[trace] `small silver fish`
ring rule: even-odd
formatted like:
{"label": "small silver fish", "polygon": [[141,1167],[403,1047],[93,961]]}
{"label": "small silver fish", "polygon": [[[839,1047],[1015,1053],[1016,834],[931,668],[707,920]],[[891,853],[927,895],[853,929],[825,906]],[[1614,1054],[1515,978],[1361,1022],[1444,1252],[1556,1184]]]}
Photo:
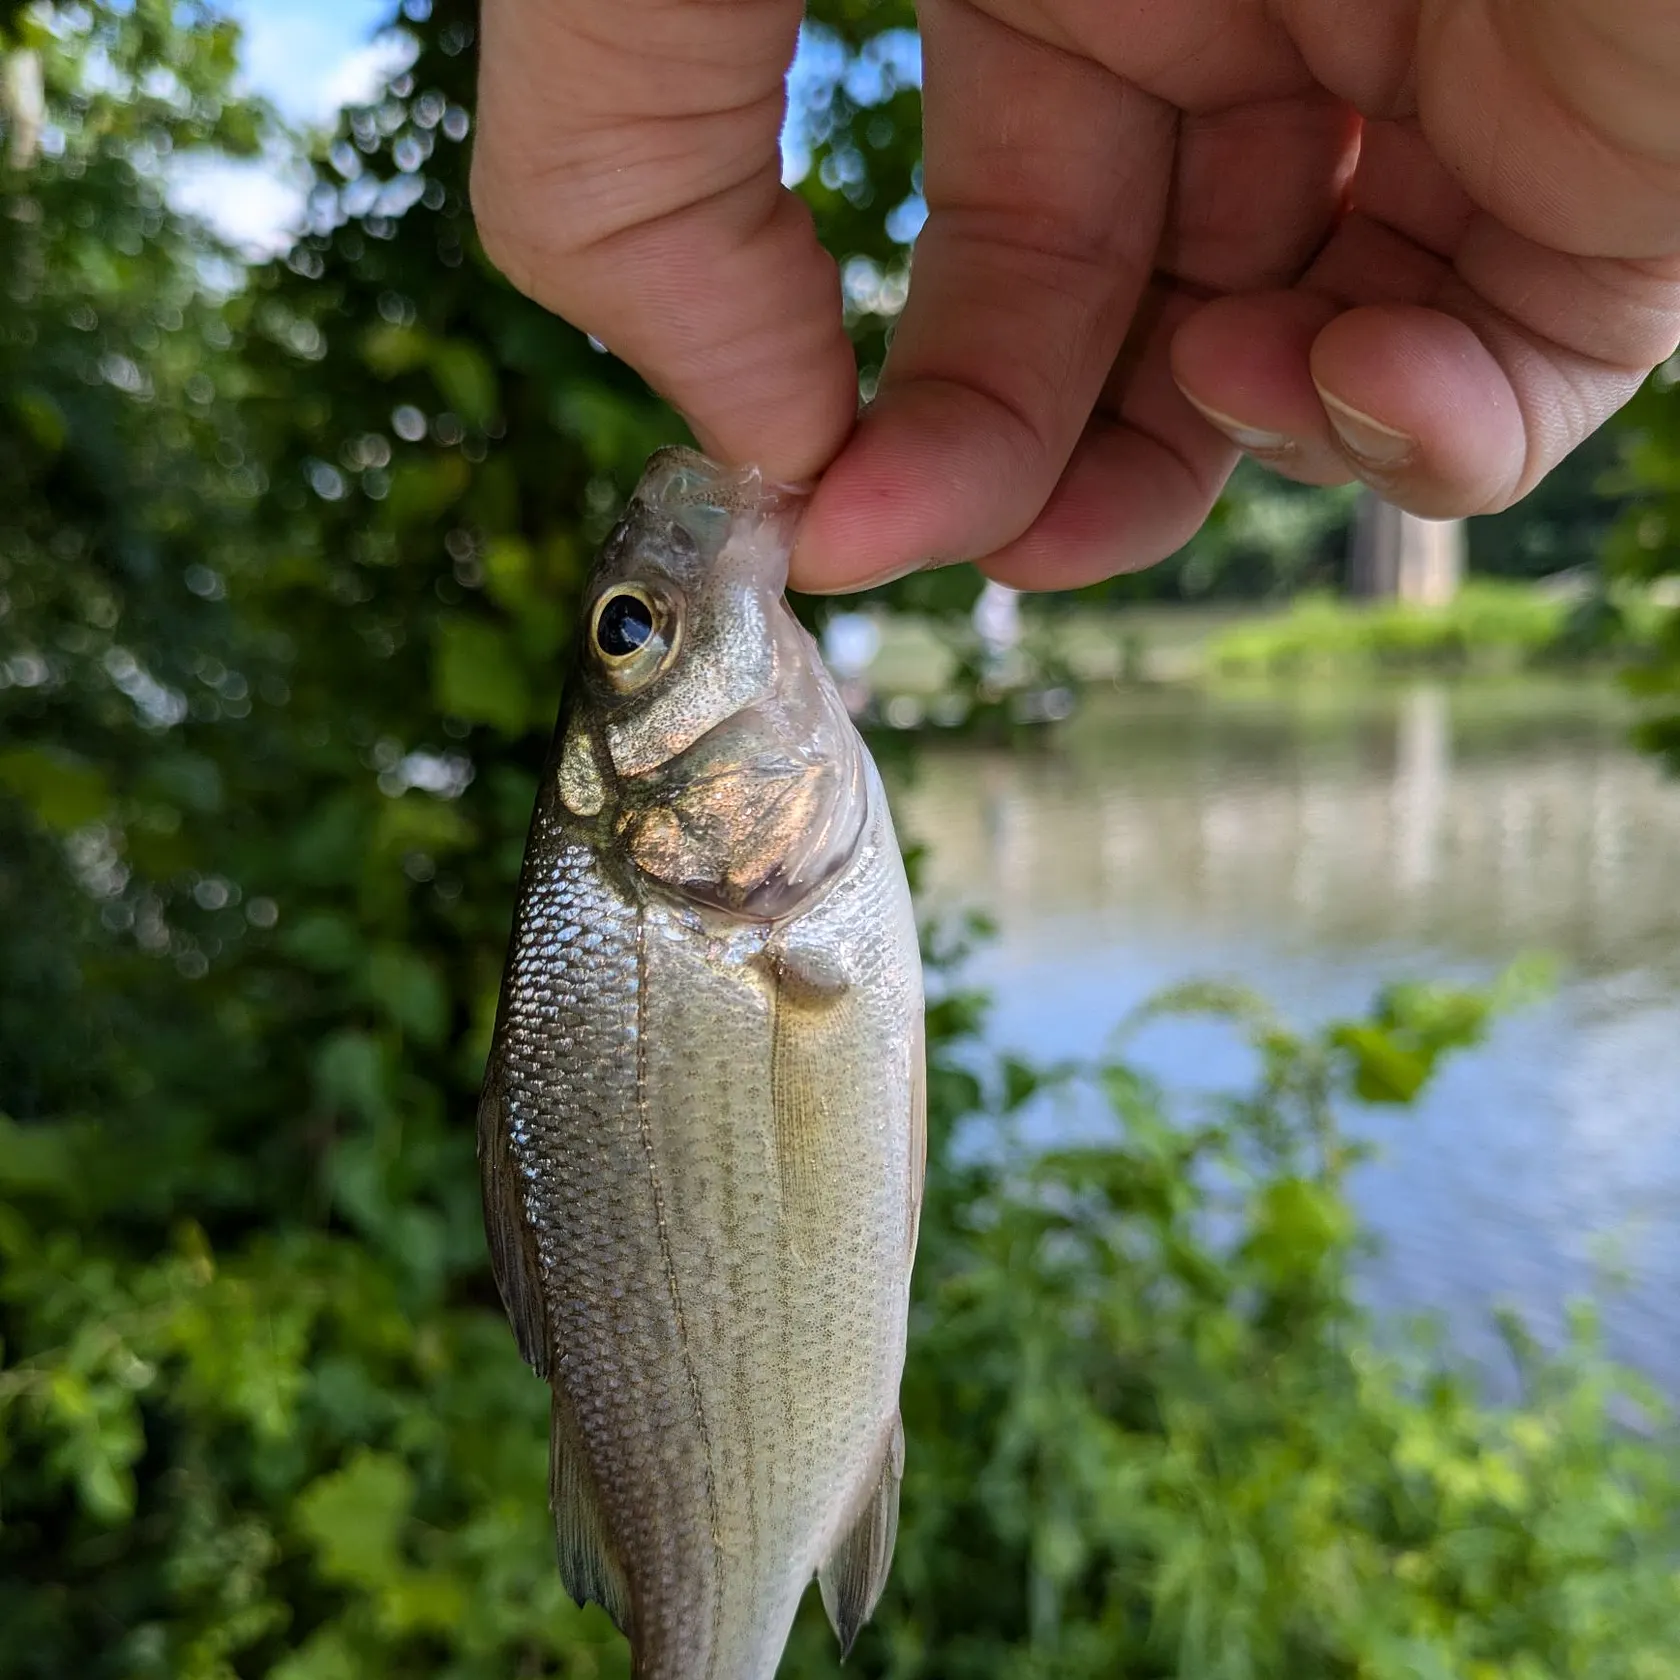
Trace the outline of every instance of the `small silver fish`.
{"label": "small silver fish", "polygon": [[844,1650],[877,1605],[894,1550],[904,1446],[897,1404],[926,1152],[922,977],[911,901],[880,778],[811,641],[781,597],[800,501],[685,450],[656,453],[586,585],[579,651],[532,824],[478,1124],[485,1214],[496,1279],[523,1356],[553,1387],[550,1493],[563,1580],[574,1599],[600,1603],[631,1641],[637,1680],[770,1680],[812,1574]]}

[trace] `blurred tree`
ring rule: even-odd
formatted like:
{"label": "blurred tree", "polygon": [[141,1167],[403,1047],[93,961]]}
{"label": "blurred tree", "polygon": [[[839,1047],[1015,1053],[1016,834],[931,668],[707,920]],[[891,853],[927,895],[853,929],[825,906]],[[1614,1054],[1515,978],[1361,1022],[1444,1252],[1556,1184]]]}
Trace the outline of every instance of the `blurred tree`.
{"label": "blurred tree", "polygon": [[1679,355],[1657,371],[1616,423],[1623,456],[1613,483],[1628,499],[1605,550],[1610,579],[1652,587],[1667,609],[1665,619],[1644,655],[1629,672],[1629,684],[1650,709],[1639,733],[1643,746],[1663,756],[1671,769],[1680,773],[1680,390]]}
{"label": "blurred tree", "polygon": [[1216,602],[1280,600],[1307,590],[1340,589],[1343,580],[1356,496],[1354,486],[1324,489],[1299,485],[1276,476],[1249,459],[1240,461],[1218,503],[1199,531],[1181,551],[1146,571],[1120,575],[1062,598],[1068,603],[1145,601]]}
{"label": "blurred tree", "polygon": [[[261,480],[242,458],[223,351],[229,332],[199,270],[223,254],[167,211],[163,174],[169,158],[197,146],[244,153],[256,144],[262,113],[224,98],[235,43],[231,29],[200,8],[149,3],[118,11],[8,9],[0,40],[6,70],[5,151],[0,158],[0,269],[7,304],[0,325],[0,711],[5,716],[0,785],[21,794],[50,832],[73,836],[74,872],[84,888],[96,883],[106,918],[153,937],[149,902],[130,877],[116,830],[99,822],[119,801],[135,826],[137,847],[167,848],[173,831],[155,792],[191,760],[191,694],[223,648],[225,614],[213,604],[222,550],[239,541]],[[68,878],[50,902],[41,898],[39,871],[0,866],[0,898],[11,933],[0,961],[0,1013],[12,1029],[0,1051],[0,1080],[48,1107],[85,1088],[94,1066],[73,1024],[110,1000],[83,1005],[73,951],[56,935],[57,917],[80,918],[86,897]],[[20,860],[38,850],[11,803],[0,860]],[[142,747],[176,724],[162,751]]]}
{"label": "blurred tree", "polygon": [[[242,284],[216,243],[168,208],[166,160],[195,144],[249,152],[264,118],[228,98],[234,35],[207,10],[142,1],[17,12],[4,47],[34,51],[45,70],[45,127],[3,180],[0,258],[11,299],[0,376],[15,443],[0,455],[5,828],[0,894],[15,926],[0,971],[5,1185],[45,1191],[0,1222],[8,1480],[0,1545],[0,1673],[214,1673],[238,1650],[298,1651],[299,1673],[357,1647],[386,1613],[332,1620],[333,1586],[372,1568],[336,1514],[347,1504],[377,1552],[416,1498],[452,1529],[474,1469],[432,1458],[428,1490],[398,1458],[345,1456],[452,1405],[486,1431],[479,1473],[523,1491],[542,1475],[528,1424],[541,1412],[489,1311],[471,1140],[472,1090],[537,763],[552,716],[578,552],[604,529],[618,491],[672,424],[622,372],[491,275],[473,245],[464,200],[473,10],[461,4],[428,21],[413,73],[343,125],[310,203],[310,232],[280,265]],[[479,1621],[482,1656],[498,1672],[528,1638],[550,1653],[600,1646],[557,1593],[542,1509],[521,1498],[507,1519],[523,1535],[500,1591],[531,1602],[501,1615],[490,1593],[465,1610],[416,1563],[395,1616],[423,1642],[445,1614]]]}
{"label": "blurred tree", "polygon": [[1625,495],[1618,487],[1615,471],[1628,421],[1624,417],[1599,430],[1562,461],[1523,501],[1503,513],[1473,519],[1468,523],[1469,565],[1474,574],[1514,578],[1536,578],[1577,568],[1596,568],[1608,535],[1625,505]]}

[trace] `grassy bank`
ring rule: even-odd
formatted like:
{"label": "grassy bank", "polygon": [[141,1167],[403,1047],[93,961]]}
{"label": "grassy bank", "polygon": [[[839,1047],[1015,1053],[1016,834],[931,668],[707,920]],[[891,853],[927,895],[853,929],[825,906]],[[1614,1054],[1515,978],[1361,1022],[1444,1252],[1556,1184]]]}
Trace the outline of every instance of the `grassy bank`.
{"label": "grassy bank", "polygon": [[1604,602],[1534,586],[1480,581],[1467,585],[1449,605],[1425,607],[1392,601],[1361,603],[1320,596],[1301,597],[1280,615],[1226,628],[1209,638],[1204,648],[1206,670],[1220,674],[1292,676],[1427,671],[1511,671],[1549,665],[1599,663],[1650,635],[1662,611],[1642,598]]}
{"label": "grassy bank", "polygon": [[[984,1001],[954,985],[952,941],[931,937],[929,1157],[903,1409],[908,1446],[902,1527],[886,1598],[845,1671],[812,1592],[780,1673],[793,1680],[1416,1680],[1668,1675],[1680,1599],[1680,1457],[1662,1402],[1597,1354],[1588,1327],[1555,1359],[1511,1329],[1522,1397],[1496,1407],[1421,1342],[1385,1352],[1353,1289],[1363,1236],[1346,1185],[1363,1152],[1337,1119],[1352,1100],[1405,1109],[1446,1057],[1477,1042],[1495,1009],[1533,994],[1521,972],[1491,994],[1420,985],[1391,986],[1367,1014],[1297,1033],[1256,999],[1218,987],[1180,988],[1128,1022],[1193,1015],[1240,1034],[1254,1054],[1255,1082],[1212,1096],[1163,1090],[1125,1059],[1126,1034],[1100,1063],[1050,1071],[987,1051]],[[419,1157],[373,1157],[348,1130],[334,1148],[339,1174],[435,1174],[441,1195],[391,1194],[385,1224],[346,1228],[306,1210],[250,1232],[181,1220],[169,1245],[138,1245],[103,1208],[131,1206],[107,1161],[121,1122],[95,1115],[73,1128],[0,1121],[0,1296],[9,1333],[0,1375],[0,1450],[6,1495],[0,1550],[0,1676],[292,1680],[499,1680],[512,1674],[624,1680],[627,1654],[599,1609],[577,1610],[560,1592],[544,1498],[547,1392],[519,1360],[481,1265],[467,1127]],[[1015,1122],[1031,1098],[1072,1080],[1096,1085],[1113,1115],[1107,1135],[1046,1153],[1023,1146]],[[430,1112],[364,1058],[365,1097],[414,1132]],[[257,1169],[230,1150],[222,1177]],[[958,1148],[979,1127],[993,1147]]]}
{"label": "grassy bank", "polygon": [[1203,650],[1208,671],[1229,675],[1321,675],[1427,669],[1517,669],[1549,659],[1559,649],[1575,609],[1571,601],[1524,586],[1478,583],[1466,587],[1451,603],[1433,608],[1394,601],[1354,602],[1326,596],[1303,596],[1281,614],[1227,629],[1211,638]]}
{"label": "grassy bank", "polygon": [[[1564,672],[1607,666],[1656,638],[1666,609],[1643,593],[1625,592],[1608,601],[1564,588],[1477,580],[1467,585],[1453,602],[1435,609],[1397,602],[1359,602],[1323,595],[1304,595],[1281,609],[1241,604],[1069,610],[1028,598],[1023,611],[1023,653],[1034,668],[1063,670],[1085,684],[1192,681],[1203,678],[1349,678],[1426,673],[1496,675],[1545,669]],[[883,619],[881,646],[869,676],[881,693],[932,697],[956,682],[973,638],[966,625],[897,615]]]}

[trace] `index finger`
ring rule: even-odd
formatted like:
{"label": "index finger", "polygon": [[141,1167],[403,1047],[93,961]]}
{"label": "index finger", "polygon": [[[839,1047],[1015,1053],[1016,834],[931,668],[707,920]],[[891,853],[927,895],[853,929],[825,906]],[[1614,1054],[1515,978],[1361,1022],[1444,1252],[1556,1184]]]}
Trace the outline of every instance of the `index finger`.
{"label": "index finger", "polygon": [[1154,261],[1165,211],[1176,125],[1173,110],[1086,58],[1028,38],[960,0],[923,0],[925,184],[929,215],[916,249],[909,295],[885,368],[879,396],[821,483],[802,529],[793,569],[799,588],[833,590],[863,587],[925,562],[975,558],[1002,548],[1031,526],[1065,469],[1117,354]]}
{"label": "index finger", "polygon": [[798,0],[752,0],[723,7],[700,0],[484,0],[478,131],[471,182],[474,210],[485,251],[519,289],[601,340],[683,413],[708,452],[788,481],[814,477],[841,446],[856,416],[856,368],[845,333],[836,267],[817,240],[808,209],[781,182],[780,136],[787,71],[802,10]]}

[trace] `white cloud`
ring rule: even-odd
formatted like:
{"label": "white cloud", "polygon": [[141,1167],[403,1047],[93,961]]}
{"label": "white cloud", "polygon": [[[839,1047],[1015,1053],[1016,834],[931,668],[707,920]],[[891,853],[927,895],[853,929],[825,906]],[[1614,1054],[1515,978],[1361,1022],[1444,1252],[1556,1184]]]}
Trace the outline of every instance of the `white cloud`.
{"label": "white cloud", "polygon": [[412,36],[400,31],[387,31],[343,59],[324,80],[320,88],[321,120],[329,121],[346,105],[369,102],[389,80],[413,63],[418,46]]}
{"label": "white cloud", "polygon": [[[417,47],[412,35],[388,26],[395,15],[395,0],[231,0],[224,9],[241,23],[240,80],[247,89],[270,100],[288,122],[304,129],[330,126],[343,106],[372,99],[386,80],[411,64]],[[178,157],[170,168],[169,199],[179,210],[202,218],[249,259],[262,260],[287,250],[302,223],[309,175],[299,159],[281,153],[247,161],[206,154]]]}
{"label": "white cloud", "polygon": [[167,195],[179,212],[200,217],[246,257],[259,261],[287,250],[303,220],[306,178],[295,161],[276,158],[239,160],[208,153],[185,155],[173,161]]}

